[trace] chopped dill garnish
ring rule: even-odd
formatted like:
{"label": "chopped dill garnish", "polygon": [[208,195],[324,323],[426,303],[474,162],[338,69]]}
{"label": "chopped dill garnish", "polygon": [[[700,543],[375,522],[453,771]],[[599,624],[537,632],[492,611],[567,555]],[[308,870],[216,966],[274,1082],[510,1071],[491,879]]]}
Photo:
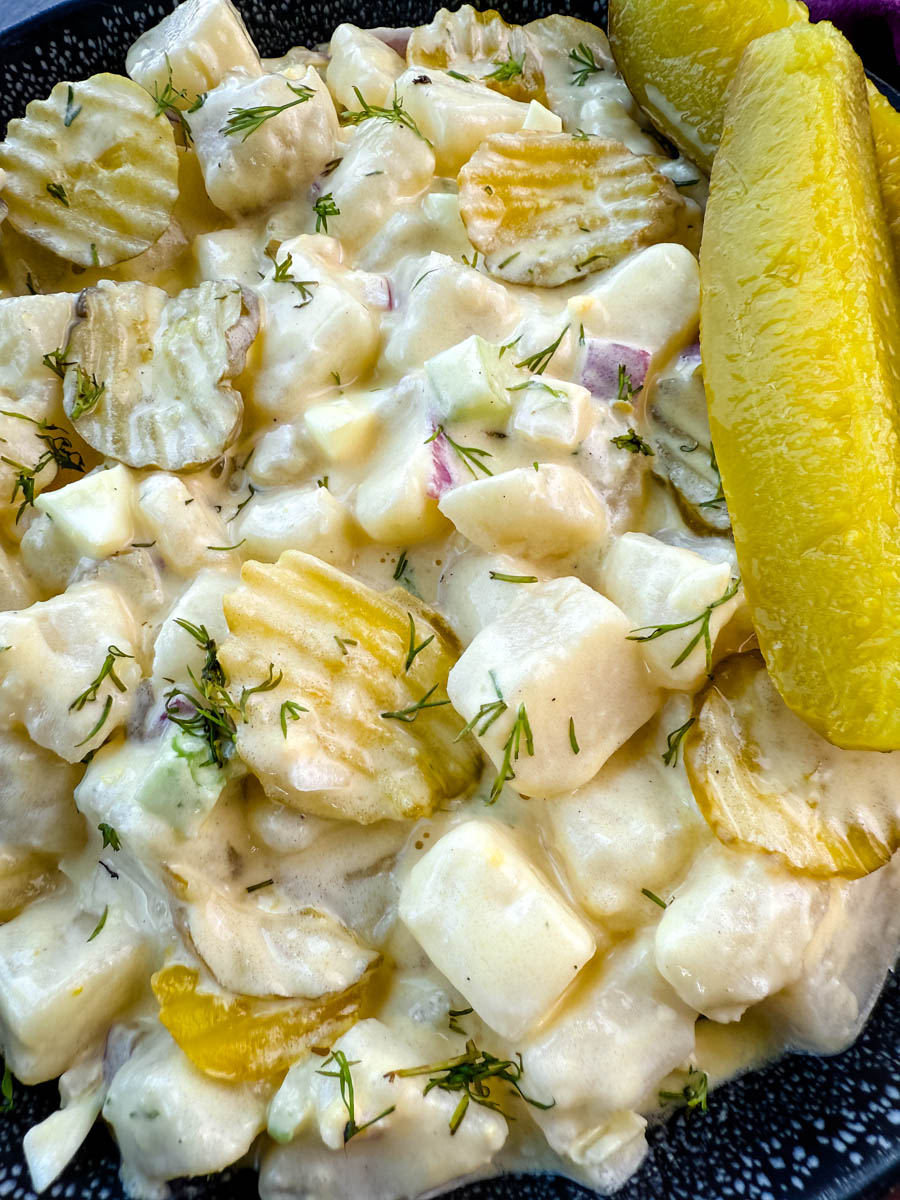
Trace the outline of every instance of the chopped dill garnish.
{"label": "chopped dill garnish", "polygon": [[425,441],[426,445],[442,436],[456,453],[472,476],[477,479],[477,472],[481,471],[485,476],[493,476],[492,472],[483,461],[484,458],[492,458],[493,456],[490,452],[477,447],[465,447],[455,441],[446,431],[442,425],[438,425],[433,434]]}
{"label": "chopped dill garnish", "polygon": [[667,903],[649,889],[647,888],[642,888],[641,891],[644,896],[657,906],[663,909],[667,909]]}
{"label": "chopped dill garnish", "polygon": [[569,328],[568,323],[555,341],[548,346],[515,364],[516,368],[525,368],[537,375],[543,374]]}
{"label": "chopped dill garnish", "polygon": [[101,822],[97,828],[102,833],[103,840],[101,850],[110,847],[115,853],[121,849],[121,843],[118,834],[114,827],[107,823]]}
{"label": "chopped dill garnish", "polygon": [[66,191],[63,185],[55,182],[46,183],[46,191],[55,199],[68,209],[70,206]]}
{"label": "chopped dill garnish", "polygon": [[340,210],[333,198],[333,194],[329,192],[319,197],[312,206],[316,216],[315,231],[328,233],[328,218],[340,215]]}
{"label": "chopped dill garnish", "polygon": [[107,654],[96,678],[69,706],[69,710],[81,711],[87,703],[91,703],[97,701],[99,689],[107,678],[123,694],[128,688],[116,674],[115,667],[116,658],[134,659],[134,656],[125,652],[113,645],[108,645]]}
{"label": "chopped dill garnish", "polygon": [[616,400],[628,403],[632,403],[634,397],[638,392],[642,390],[641,387],[635,388],[624,364],[620,363],[618,366],[617,385],[617,393]]}
{"label": "chopped dill garnish", "polygon": [[572,73],[574,86],[584,86],[589,76],[594,73],[598,73],[604,70],[603,66],[597,63],[592,50],[582,41],[577,47],[569,52],[569,58],[573,61]]}
{"label": "chopped dill garnish", "polygon": [[491,570],[488,576],[493,580],[511,583],[529,584],[539,582],[538,577],[534,576],[518,575],[508,574]]}
{"label": "chopped dill garnish", "polygon": [[645,456],[654,456],[655,452],[649,444],[641,436],[637,434],[633,427],[629,427],[627,433],[615,436],[609,440],[618,448],[626,450],[633,454],[639,454]]}
{"label": "chopped dill garnish", "polygon": [[688,731],[697,719],[692,716],[682,725],[667,735],[667,749],[661,756],[665,765],[674,767],[677,763],[679,751],[684,738]]}
{"label": "chopped dill garnish", "polygon": [[[687,628],[699,623],[700,627],[697,632],[673,662],[670,668],[675,668],[685,661],[698,643],[703,639],[706,653],[706,670],[709,675],[712,665],[712,641],[710,631],[710,620],[713,611],[735,595],[740,585],[740,578],[735,578],[730,584],[721,597],[709,605],[698,615],[681,622],[652,626],[639,627],[629,634],[627,640],[642,642],[652,641],[668,633],[680,629]],[[645,634],[643,630],[652,630]]]}
{"label": "chopped dill garnish", "polygon": [[69,128],[82,110],[82,105],[75,105],[74,98],[74,90],[72,84],[67,87],[67,98],[64,119],[64,127]]}
{"label": "chopped dill garnish", "polygon": [[23,498],[17,513],[16,524],[28,506],[33,506],[35,497],[35,484],[37,476],[53,461],[60,470],[70,470],[80,473],[86,471],[82,455],[74,449],[71,441],[62,428],[11,410],[0,410],[0,415],[29,422],[39,429],[35,436],[47,447],[31,468],[1,455],[0,460],[15,469],[17,473],[10,502],[14,503],[20,492]]}
{"label": "chopped dill garnish", "polygon": [[250,894],[268,887],[274,885],[274,879],[270,878],[246,887],[244,892]]}
{"label": "chopped dill garnish", "polygon": [[492,785],[487,804],[493,804],[498,799],[506,782],[515,778],[513,764],[519,757],[521,741],[524,736],[526,750],[529,756],[534,756],[533,736],[524,703],[519,705],[516,717],[504,747],[503,760]]}
{"label": "chopped dill garnish", "polygon": [[105,383],[98,383],[95,375],[90,374],[79,364],[74,364],[76,371],[76,387],[75,396],[69,416],[73,422],[94,409],[105,391]]}
{"label": "chopped dill garnish", "polygon": [[359,641],[352,639],[344,638],[337,635],[334,635],[335,640],[343,656],[347,656],[347,646],[357,646]]}
{"label": "chopped dill garnish", "polygon": [[[363,1124],[357,1124],[356,1119],[354,1089],[350,1067],[357,1064],[358,1060],[348,1060],[342,1050],[333,1050],[317,1074],[338,1079],[341,1098],[347,1111],[348,1118],[343,1131],[344,1145],[355,1136],[395,1111],[394,1104]],[[334,1062],[338,1070],[329,1070],[324,1069]]]}
{"label": "chopped dill garnish", "polygon": [[580,754],[580,748],[576,736],[574,721],[574,717],[570,716],[568,729],[569,735],[569,739],[572,750],[575,755]]}
{"label": "chopped dill garnish", "polygon": [[95,928],[87,940],[88,943],[92,941],[100,934],[106,923],[109,909],[107,904],[104,909],[102,914]]}
{"label": "chopped dill garnish", "polygon": [[431,701],[430,698],[440,685],[436,683],[418,700],[401,710],[395,711],[383,712],[379,715],[385,719],[395,719],[407,723],[412,723],[417,717],[420,711],[450,704],[449,699],[443,700]]}
{"label": "chopped dill garnish", "polygon": [[405,673],[409,671],[417,655],[429,645],[434,639],[435,635],[432,634],[416,646],[416,633],[414,620],[412,613],[408,612],[409,626],[409,641],[404,669]]}
{"label": "chopped dill garnish", "polygon": [[458,742],[467,734],[473,731],[479,736],[483,736],[493,723],[508,709],[493,671],[489,671],[490,676],[497,698],[496,700],[482,703],[477,713],[463,728],[453,741]]}
{"label": "chopped dill garnish", "polygon": [[661,1104],[672,1102],[681,1107],[686,1107],[691,1110],[698,1108],[705,1113],[708,1108],[708,1078],[707,1074],[691,1066],[687,1075],[686,1081],[682,1089],[676,1092],[661,1090],[659,1094],[659,1100]]}
{"label": "chopped dill garnish", "polygon": [[0,1103],[0,1113],[7,1113],[12,1111],[15,1106],[13,1095],[13,1078],[9,1066],[4,1063],[4,1069],[0,1086],[0,1095],[2,1095],[2,1103]]}
{"label": "chopped dill garnish", "polygon": [[282,703],[280,710],[280,723],[284,738],[287,739],[287,720],[298,720],[301,714],[310,710],[294,701],[286,701]]}
{"label": "chopped dill garnish", "polygon": [[497,82],[505,82],[524,74],[525,53],[518,59],[514,58],[511,53],[507,60],[493,60],[495,70],[483,76],[484,80],[493,80]]}
{"label": "chopped dill garnish", "polygon": [[274,254],[267,249],[266,256],[274,263],[273,282],[280,283],[286,283],[294,287],[298,292],[301,298],[301,303],[296,307],[301,308],[313,300],[313,294],[309,289],[315,286],[319,286],[319,280],[294,280],[290,274],[292,266],[292,255],[289,251],[285,258],[279,262]]}
{"label": "chopped dill garnish", "polygon": [[341,120],[344,124],[357,125],[368,119],[377,118],[404,125],[429,144],[428,139],[422,135],[413,117],[404,109],[402,99],[397,96],[395,88],[391,106],[387,107],[372,105],[367,102],[358,88],[354,86],[353,90],[361,107],[357,111],[343,110],[341,114]]}
{"label": "chopped dill garnish", "polygon": [[243,135],[241,141],[245,141],[269,119],[287,110],[312,99],[315,94],[314,90],[303,85],[294,85],[286,81],[286,85],[296,98],[281,105],[261,105],[244,109],[236,108],[229,110],[227,121],[219,130],[227,136]]}

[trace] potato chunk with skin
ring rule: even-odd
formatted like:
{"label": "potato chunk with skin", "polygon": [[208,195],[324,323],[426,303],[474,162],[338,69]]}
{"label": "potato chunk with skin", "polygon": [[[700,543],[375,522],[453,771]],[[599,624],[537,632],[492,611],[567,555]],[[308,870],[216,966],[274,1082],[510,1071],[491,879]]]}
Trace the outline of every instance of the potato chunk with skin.
{"label": "potato chunk with skin", "polygon": [[472,155],[485,137],[495,132],[520,130],[528,115],[528,105],[486,89],[483,84],[458,81],[442,71],[414,67],[407,70],[395,83],[396,95],[415,122],[420,132],[433,145],[436,161],[436,170],[439,175],[454,176]]}
{"label": "potato chunk with skin", "polygon": [[[628,738],[652,716],[660,700],[636,644],[626,640],[631,623],[615,605],[577,579],[569,577],[522,586],[521,599],[475,637],[449,675],[448,693],[458,712],[470,723],[501,776],[504,762],[514,774],[512,785],[521,795],[555,795],[584,785]],[[482,733],[483,723],[475,719],[484,707],[497,704],[498,693],[506,708]],[[522,728],[523,709],[531,731],[532,743],[514,735]]]}
{"label": "potato chunk with skin", "polygon": [[[701,684],[711,665],[718,635],[738,609],[743,597],[731,577],[731,562],[714,563],[691,550],[670,546],[642,533],[627,533],[616,539],[602,560],[599,587],[631,620],[640,639],[667,625],[681,625],[653,640],[640,641],[654,683],[661,687],[692,692]],[[703,631],[708,631],[708,645]]]}
{"label": "potato chunk with skin", "polygon": [[156,466],[176,471],[213,460],[237,435],[243,410],[241,397],[229,381],[241,371],[259,325],[256,299],[233,282],[205,282],[170,299],[161,289],[135,282],[120,284],[104,281],[81,295],[79,306],[83,316],[71,332],[64,386],[64,407],[78,434],[99,452],[134,467]]}
{"label": "potato chunk with skin", "polygon": [[115,1014],[135,997],[146,978],[149,949],[116,907],[110,906],[103,928],[93,940],[88,940],[97,923],[97,915],[78,911],[74,898],[69,894],[38,901],[0,929],[0,1033],[8,1066],[23,1083],[32,1084],[55,1078],[82,1052],[105,1034]]}
{"label": "potato chunk with skin", "polygon": [[[178,157],[171,123],[145,90],[125,77],[104,73],[76,83],[58,82],[46,100],[34,100],[27,106],[25,118],[12,120],[0,148],[0,168],[7,171],[4,193],[11,225],[60,257],[83,267],[110,266],[146,251],[167,230],[178,195]],[[75,119],[66,120],[70,108],[69,95],[79,107]]]}
{"label": "potato chunk with skin", "polygon": [[566,133],[490,133],[459,173],[460,211],[470,241],[483,256],[487,272],[512,283],[553,287],[612,266],[635,249],[655,243],[681,240],[678,227],[686,204],[671,181],[657,171],[650,159],[636,156],[621,143],[598,138],[578,139]]}
{"label": "potato chunk with skin", "polygon": [[[116,589],[100,583],[82,583],[71,586],[65,593],[21,611],[0,614],[0,643],[12,648],[0,656],[0,697],[9,716],[24,725],[33,741],[74,764],[99,745],[130,716],[142,670],[135,657],[141,637],[135,620]],[[110,661],[98,686],[92,686]],[[113,656],[111,646],[122,653]],[[101,726],[96,723],[107,712]]]}
{"label": "potato chunk with skin", "polygon": [[[476,779],[481,761],[471,739],[455,740],[462,726],[442,692],[457,650],[451,634],[389,597],[298,551],[286,551],[276,564],[245,563],[241,585],[224,603],[231,636],[220,649],[220,659],[234,688],[257,685],[272,664],[284,675],[277,689],[251,697],[237,732],[237,752],[259,778],[269,796],[309,813],[370,823],[383,818],[404,819],[430,813],[436,804],[465,790]],[[410,660],[411,620],[417,645],[434,634],[434,639]],[[309,710],[290,714],[285,702]],[[342,647],[338,637],[357,644]]]}
{"label": "potato chunk with skin", "polygon": [[186,0],[155,26],[143,33],[130,47],[126,59],[126,70],[131,77],[151,92],[162,93],[167,83],[171,83],[177,107],[189,108],[197,96],[217,86],[230,72],[239,69],[251,76],[258,76],[262,70],[259,57],[238,11],[229,0]]}
{"label": "potato chunk with skin", "polygon": [[517,1039],[544,1017],[597,949],[591,931],[530,861],[509,832],[495,822],[470,819],[440,838],[412,869],[401,891],[398,915],[434,963],[469,1002],[483,1020],[505,1038]]}
{"label": "potato chunk with skin", "polygon": [[211,1079],[195,1068],[166,1033],[159,1032],[139,1043],[135,1051],[113,1077],[103,1108],[103,1117],[112,1126],[126,1167],[154,1180],[209,1174],[223,1169],[245,1154],[265,1123],[265,1095],[250,1085],[237,1086]]}
{"label": "potato chunk with skin", "polygon": [[576,469],[563,465],[545,464],[536,471],[531,467],[516,468],[501,474],[474,480],[445,492],[439,503],[440,509],[469,541],[485,551],[539,559],[564,557],[588,545],[603,546],[606,540],[607,520],[605,509],[589,484]]}
{"label": "potato chunk with skin", "polygon": [[385,107],[389,102],[394,83],[407,67],[404,60],[386,43],[368,31],[348,23],[342,23],[335,29],[330,42],[330,55],[326,72],[326,82],[338,109],[356,110],[360,105],[354,89],[358,88],[368,104]]}
{"label": "potato chunk with skin", "polygon": [[[201,109],[190,118],[196,153],[201,166],[208,195],[215,206],[234,217],[289,199],[303,201],[306,188],[335,155],[338,133],[337,117],[329,94],[317,71],[312,67],[292,81],[280,74],[268,74],[252,78],[239,74],[230,76],[209,93]],[[268,106],[277,110],[257,127],[246,127],[239,114],[243,111]]]}
{"label": "potato chunk with skin", "polygon": [[788,872],[771,857],[754,852],[740,854],[713,843],[695,861],[688,876],[666,909],[656,930],[655,949],[657,967],[685,1003],[715,1021],[726,1022],[738,1020],[746,1008],[796,981],[802,975],[805,953],[824,914],[827,901],[827,885]]}

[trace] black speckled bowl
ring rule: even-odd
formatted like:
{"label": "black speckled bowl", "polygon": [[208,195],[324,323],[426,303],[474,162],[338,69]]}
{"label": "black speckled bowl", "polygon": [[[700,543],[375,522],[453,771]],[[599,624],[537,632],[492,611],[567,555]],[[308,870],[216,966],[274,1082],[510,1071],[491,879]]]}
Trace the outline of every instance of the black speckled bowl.
{"label": "black speckled bowl", "polygon": [[[884,1200],[892,1186],[900,1186],[900,982],[892,975],[864,1033],[849,1051],[829,1059],[793,1056],[715,1090],[707,1113],[680,1114],[649,1133],[650,1153],[640,1173],[616,1196],[627,1200]],[[128,43],[174,7],[174,0],[66,0],[42,15],[0,33],[0,129],[35,96],[45,96],[56,79],[76,79],[103,69],[122,70]],[[262,54],[278,55],[292,45],[324,41],[342,19],[366,25],[418,23],[432,14],[438,0],[311,0],[237,0]],[[34,1200],[21,1150],[21,1138],[29,1126],[58,1107],[55,1084],[28,1089],[17,1086],[14,1112],[0,1118],[0,1200]],[[101,1122],[61,1179],[44,1194],[56,1200],[123,1200],[116,1148]],[[549,1177],[517,1176],[477,1183],[453,1192],[453,1200],[589,1200],[593,1193],[566,1181]],[[178,1200],[248,1200],[256,1194],[254,1174],[244,1171],[179,1183],[172,1188]],[[509,12],[523,20],[554,10],[569,10],[596,21],[605,18],[605,2],[591,0],[581,5],[565,0],[519,0]],[[22,0],[0,0],[0,28],[9,24]],[[900,108],[900,96],[883,87]]]}

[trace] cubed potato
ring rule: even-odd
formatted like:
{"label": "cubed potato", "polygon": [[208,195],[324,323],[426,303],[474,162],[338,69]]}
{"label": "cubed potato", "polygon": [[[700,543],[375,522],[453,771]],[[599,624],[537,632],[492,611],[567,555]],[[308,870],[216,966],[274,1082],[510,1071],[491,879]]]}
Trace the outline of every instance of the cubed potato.
{"label": "cubed potato", "polygon": [[[522,795],[554,795],[580,787],[595,775],[602,765],[655,711],[660,701],[636,643],[627,641],[630,622],[615,605],[580,581],[570,577],[521,586],[519,602],[476,636],[449,675],[448,694],[458,712],[471,722],[484,706],[497,703],[499,692],[507,707],[482,735],[477,721],[474,728],[481,744],[500,772],[505,760],[514,773],[512,784]],[[520,726],[523,708],[533,737],[533,754],[529,754],[525,736],[519,737],[518,756],[505,759],[505,747]]]}
{"label": "cubed potato", "polygon": [[136,510],[139,524],[147,534],[147,539],[155,542],[155,550],[169,568],[179,574],[191,577],[204,567],[226,570],[238,567],[239,561],[236,551],[216,549],[231,546],[224,520],[211,508],[202,491],[193,492],[180,477],[164,472],[158,472],[145,477],[137,487]]}
{"label": "cubed potato", "polygon": [[233,279],[244,287],[253,288],[259,285],[259,255],[255,240],[249,237],[245,228],[219,230],[200,234],[194,238],[192,246],[194,258],[200,279],[211,281]]}
{"label": "cubed potato", "polygon": [[[72,763],[79,761],[128,719],[134,705],[136,689],[142,677],[142,668],[136,657],[140,643],[140,629],[117,589],[104,584],[87,582],[72,585],[67,592],[22,611],[0,614],[0,643],[12,648],[0,656],[0,695],[7,717],[24,725],[33,741]],[[112,666],[91,695],[85,695],[101,674],[108,656],[113,656]],[[106,709],[105,720],[97,724]]]}
{"label": "cubed potato", "polygon": [[66,345],[68,329],[74,315],[74,296],[66,292],[46,295],[32,295],[0,298],[0,393],[21,402],[21,406],[0,404],[0,407],[23,408],[32,418],[55,420],[62,415],[62,386],[59,377],[44,365],[43,356]]}
{"label": "cubed potato", "polygon": [[528,105],[511,99],[478,83],[470,83],[455,79],[442,71],[412,67],[396,80],[396,93],[405,109],[414,119],[420,131],[434,146],[437,173],[454,177],[488,134],[498,132],[511,132],[521,129],[528,115]]}
{"label": "cubed potato", "polygon": [[[81,555],[77,546],[64,536],[46,514],[35,514],[21,540],[19,560],[27,572],[29,579],[46,593],[53,594],[64,591],[68,584],[75,576],[81,562]],[[24,604],[9,607],[28,607]]]}
{"label": "cubed potato", "polygon": [[196,1069],[166,1033],[161,1030],[139,1042],[134,1053],[114,1075],[103,1108],[103,1116],[113,1128],[126,1169],[154,1181],[213,1173],[222,1170],[243,1155],[265,1124],[265,1094],[251,1085],[234,1085],[215,1080]]}
{"label": "cubed potato", "polygon": [[328,463],[351,463],[364,457],[373,446],[377,430],[377,419],[372,407],[365,397],[350,394],[312,406],[304,413],[302,425],[309,442]]}
{"label": "cubed potato", "polygon": [[444,569],[439,580],[437,598],[441,611],[447,618],[465,646],[485,627],[505,614],[519,599],[519,585],[492,576],[497,573],[508,576],[536,576],[539,581],[545,574],[528,561],[501,555],[488,555],[475,550],[469,550],[452,559]]}
{"label": "cubed potato", "polygon": [[25,571],[23,562],[19,556],[13,557],[0,541],[0,612],[26,608],[37,599],[34,582]]}
{"label": "cubed potato", "polygon": [[681,880],[694,854],[712,837],[697,809],[682,765],[666,766],[650,738],[640,734],[620,749],[589,782],[570,795],[555,797],[548,801],[546,811],[550,844],[559,856],[577,900],[587,913],[617,933],[629,930],[660,917],[660,909],[642,893],[645,888],[666,900]]}
{"label": "cubed potato", "polygon": [[[316,70],[311,67],[291,82],[283,74],[266,74],[253,77],[234,73],[209,92],[203,106],[190,117],[191,128],[209,199],[220,209],[235,218],[282,201],[305,199],[305,191],[335,154],[338,138],[337,116],[328,91]],[[282,109],[250,131],[239,126],[238,111],[267,106]]]}
{"label": "cubed potato", "polygon": [[18,730],[3,730],[0,734],[0,845],[9,848],[27,848],[51,855],[71,854],[81,847],[84,839],[84,821],[74,805],[73,791],[81,776],[81,768],[69,764],[38,746]]}
{"label": "cubed potato", "polygon": [[92,938],[100,914],[80,911],[72,894],[38,900],[0,928],[0,1035],[10,1070],[24,1083],[33,1084],[57,1077],[76,1057],[104,1035],[116,1014],[135,998],[149,971],[149,948],[116,907],[110,906],[101,931]]}
{"label": "cubed potato", "polygon": [[70,542],[79,555],[100,560],[126,547],[134,538],[134,520],[133,507],[134,485],[132,474],[125,466],[119,464],[108,470],[101,469],[36,498],[35,507],[50,516],[59,535]]}
{"label": "cubed potato", "polygon": [[338,109],[359,110],[360,104],[355,89],[359,89],[366,102],[374,106],[384,106],[389,103],[395,82],[406,68],[405,62],[396,51],[375,35],[350,23],[341,23],[333,32],[330,43],[326,82]]}
{"label": "cubed potato", "polygon": [[504,425],[512,409],[512,396],[508,388],[519,381],[519,375],[509,358],[501,357],[500,348],[475,333],[458,344],[425,361],[425,372],[438,398],[441,419],[447,421],[477,420],[490,422],[494,429]]}
{"label": "cubed potato", "polygon": [[[30,478],[22,475],[22,468],[28,468],[42,460],[48,445],[40,439],[40,427],[33,422],[32,414],[36,407],[35,402],[6,400],[0,392],[0,517],[0,530],[13,542],[19,541],[27,528],[27,521],[23,520],[29,508],[22,486],[23,477],[26,482]],[[30,479],[36,497],[57,480],[58,467],[54,459],[50,458]]]}
{"label": "cubed potato", "polygon": [[[710,662],[717,637],[742,603],[742,595],[732,585],[730,561],[713,562],[690,550],[669,545],[641,533],[625,533],[613,542],[603,559],[599,577],[599,587],[631,620],[634,628],[649,634],[658,626],[685,624],[653,640],[640,643],[653,680],[659,687],[692,692],[698,688],[708,672],[707,647],[703,632],[705,614],[709,611]],[[691,642],[696,643],[680,663]]]}
{"label": "cubed potato", "polygon": [[541,375],[530,387],[515,392],[516,404],[511,429],[538,447],[553,451],[575,451],[588,434],[595,419],[590,392],[581,385]]}
{"label": "cubed potato", "polygon": [[797,981],[803,972],[805,953],[826,910],[827,885],[817,880],[790,873],[771,857],[761,853],[732,851],[715,842],[696,859],[689,874],[663,914],[656,931],[656,961],[659,970],[686,1004],[712,1019],[723,1022],[737,1021],[747,1008]]}
{"label": "cubed potato", "polygon": [[396,371],[404,371],[477,333],[488,341],[502,344],[509,337],[519,318],[521,307],[509,290],[468,266],[454,261],[444,254],[431,253],[420,263],[410,291],[398,311],[391,316],[390,329],[382,357]]}
{"label": "cubed potato", "polygon": [[487,820],[469,820],[442,836],[412,869],[402,889],[398,915],[435,964],[460,991],[483,1020],[505,1038],[517,1039],[544,1017],[596,951],[593,934],[502,826]]}
{"label": "cubed potato", "polygon": [[650,352],[652,367],[658,367],[677,350],[696,340],[699,321],[699,269],[696,257],[686,247],[673,243],[659,243],[629,257],[613,269],[600,273],[589,287],[568,302],[570,318],[576,328],[583,324],[586,333],[611,341],[640,346]]}
{"label": "cubed potato", "polygon": [[238,11],[229,0],[188,0],[141,36],[130,46],[126,59],[126,70],[131,77],[150,91],[161,93],[171,80],[172,88],[187,95],[177,99],[182,107],[189,108],[197,96],[217,86],[232,71],[239,70],[252,77],[263,73],[259,57]]}
{"label": "cubed potato", "polygon": [[349,514],[344,504],[332,495],[326,486],[311,483],[302,487],[282,489],[269,494],[257,495],[232,523],[234,542],[243,541],[245,554],[259,561],[275,562],[284,550],[297,549],[338,565],[345,565],[352,556],[352,529]]}
{"label": "cubed potato", "polygon": [[238,586],[239,574],[204,568],[179,596],[162,622],[155,641],[152,668],[152,677],[155,689],[160,694],[168,689],[173,681],[186,688],[190,683],[190,671],[199,678],[206,660],[206,652],[192,635],[177,622],[183,620],[197,626],[205,627],[210,637],[220,646],[229,633],[223,610],[223,596]]}
{"label": "cubed potato", "polygon": [[575,468],[545,462],[536,472],[533,467],[523,467],[475,480],[444,492],[439,503],[441,511],[469,541],[485,551],[541,559],[565,557],[589,545],[602,549],[606,541],[607,521],[605,508],[585,478]]}
{"label": "cubed potato", "polygon": [[310,459],[310,449],[303,424],[283,424],[262,435],[255,445],[254,452],[247,466],[247,472],[254,484],[262,488],[273,487],[298,482],[308,471]]}

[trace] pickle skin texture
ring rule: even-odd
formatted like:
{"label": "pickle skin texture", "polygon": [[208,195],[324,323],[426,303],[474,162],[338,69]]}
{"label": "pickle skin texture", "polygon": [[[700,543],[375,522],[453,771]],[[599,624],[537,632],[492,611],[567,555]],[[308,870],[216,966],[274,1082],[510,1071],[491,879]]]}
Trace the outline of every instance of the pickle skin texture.
{"label": "pickle skin texture", "polygon": [[876,172],[863,71],[849,44],[828,24],[795,26],[760,38],[748,47],[730,90],[721,144],[713,170],[701,259],[701,338],[711,426],[747,596],[761,647],[776,686],[789,707],[829,741],[842,748],[884,750],[900,748],[900,442],[895,397],[900,396],[900,302]]}

